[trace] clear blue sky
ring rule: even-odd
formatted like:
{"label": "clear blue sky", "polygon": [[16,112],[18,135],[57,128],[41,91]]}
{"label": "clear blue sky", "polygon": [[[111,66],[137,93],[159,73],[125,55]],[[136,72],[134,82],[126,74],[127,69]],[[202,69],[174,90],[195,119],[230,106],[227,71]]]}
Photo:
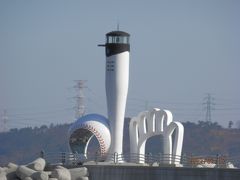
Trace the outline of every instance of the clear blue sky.
{"label": "clear blue sky", "polygon": [[133,116],[146,108],[157,107],[171,110],[176,121],[193,121],[204,120],[205,116],[202,103],[206,93],[211,93],[215,100],[215,109],[212,113],[212,120],[226,126],[229,120],[236,122],[240,120],[240,69],[240,0],[211,0],[139,1],[135,0],[131,1],[124,0],[118,1],[87,1],[73,0],[69,1],[55,0],[27,0],[23,1],[15,0],[0,0],[0,112],[6,109],[9,117],[9,128],[38,125],[43,124],[71,122],[74,120],[74,112],[75,100],[71,98],[76,94],[73,88],[75,79],[82,79],[87,80],[86,99],[87,113],[95,112],[106,115],[105,87],[105,58],[104,49],[96,46],[100,43],[105,43],[105,33],[116,29],[118,21],[120,25],[120,29],[131,33],[130,84],[126,115]]}

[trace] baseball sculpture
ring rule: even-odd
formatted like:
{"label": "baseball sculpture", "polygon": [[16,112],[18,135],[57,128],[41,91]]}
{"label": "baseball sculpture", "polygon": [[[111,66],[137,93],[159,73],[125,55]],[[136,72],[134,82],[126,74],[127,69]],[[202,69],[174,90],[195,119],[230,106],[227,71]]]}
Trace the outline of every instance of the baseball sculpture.
{"label": "baseball sculpture", "polygon": [[108,121],[104,116],[97,114],[89,114],[80,118],[74,123],[70,126],[69,131],[69,142],[70,148],[73,153],[81,154],[85,156],[87,156],[87,152],[89,143],[91,140],[93,136],[95,136],[99,144],[100,150],[100,155],[103,156],[108,152],[110,146],[111,140],[110,132],[109,127]]}

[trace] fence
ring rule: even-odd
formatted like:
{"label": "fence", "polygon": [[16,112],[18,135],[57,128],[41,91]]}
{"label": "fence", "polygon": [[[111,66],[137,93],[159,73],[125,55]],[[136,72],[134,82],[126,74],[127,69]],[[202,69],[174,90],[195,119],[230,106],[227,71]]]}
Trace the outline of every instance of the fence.
{"label": "fence", "polygon": [[151,165],[172,164],[180,164],[186,167],[201,167],[201,165],[207,165],[203,167],[225,168],[232,164],[236,167],[240,167],[240,157],[232,157],[220,155],[202,156],[185,155],[181,156],[174,156],[170,154],[150,154],[152,153],[144,154],[128,154],[130,153],[122,154],[115,153],[113,154],[89,154],[91,153],[85,154],[76,154],[67,152],[55,153],[54,152],[46,153],[45,154],[42,150],[41,155],[49,164],[58,164],[60,163],[64,165],[78,165],[88,161],[92,161],[96,163],[105,161],[107,159],[112,162],[116,164],[124,162],[127,163],[131,163]]}

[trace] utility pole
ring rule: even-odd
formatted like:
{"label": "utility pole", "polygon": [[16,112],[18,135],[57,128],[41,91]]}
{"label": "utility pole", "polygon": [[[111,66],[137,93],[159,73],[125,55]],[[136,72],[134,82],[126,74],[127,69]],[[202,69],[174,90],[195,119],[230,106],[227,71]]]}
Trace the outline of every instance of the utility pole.
{"label": "utility pole", "polygon": [[204,108],[205,111],[206,109],[206,115],[205,120],[209,122],[211,122],[212,118],[211,120],[212,116],[212,110],[214,110],[214,104],[215,106],[214,100],[215,100],[211,95],[210,93],[207,93],[207,95],[204,99],[204,104],[203,102]]}
{"label": "utility pole", "polygon": [[7,124],[8,121],[7,110],[3,110],[3,114],[1,118],[2,129],[0,130],[3,132],[7,132],[8,131]]}
{"label": "utility pole", "polygon": [[78,119],[84,115],[86,110],[85,109],[85,102],[84,89],[88,87],[86,85],[85,87],[86,80],[76,80],[76,85],[73,87],[75,88],[77,92],[77,96],[75,97],[76,99],[76,105],[75,110],[76,108],[75,114],[75,118]]}

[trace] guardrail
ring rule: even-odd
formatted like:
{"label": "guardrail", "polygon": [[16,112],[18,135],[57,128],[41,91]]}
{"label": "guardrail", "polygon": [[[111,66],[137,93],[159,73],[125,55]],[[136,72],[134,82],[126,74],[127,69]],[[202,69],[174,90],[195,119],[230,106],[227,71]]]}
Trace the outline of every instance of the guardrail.
{"label": "guardrail", "polygon": [[[151,166],[153,165],[156,166],[163,164],[180,164],[185,167],[205,167],[224,168],[228,168],[231,164],[235,167],[240,167],[240,157],[231,157],[222,155],[200,156],[186,155],[178,156],[174,156],[170,154],[150,154],[152,153],[144,154],[129,154],[131,153],[120,154],[116,153],[112,154],[89,154],[91,153],[85,154],[78,154],[66,152],[62,152],[58,153],[51,152],[45,153],[42,151],[40,156],[46,160],[48,164],[53,164],[74,165],[79,165],[85,163],[83,162],[92,161],[96,163],[105,161],[106,159],[116,164],[124,162],[128,163],[145,164]],[[171,163],[176,162],[178,163]]]}

